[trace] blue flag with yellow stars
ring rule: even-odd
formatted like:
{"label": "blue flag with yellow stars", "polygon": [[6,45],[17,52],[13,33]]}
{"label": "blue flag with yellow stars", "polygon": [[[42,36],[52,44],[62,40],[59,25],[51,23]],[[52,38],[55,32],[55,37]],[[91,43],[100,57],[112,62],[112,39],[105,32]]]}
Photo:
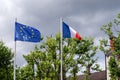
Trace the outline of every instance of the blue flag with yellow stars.
{"label": "blue flag with yellow stars", "polygon": [[34,42],[40,42],[41,36],[41,35],[40,31],[34,28],[20,23],[16,22],[15,23],[15,41],[18,41],[16,40],[21,41]]}

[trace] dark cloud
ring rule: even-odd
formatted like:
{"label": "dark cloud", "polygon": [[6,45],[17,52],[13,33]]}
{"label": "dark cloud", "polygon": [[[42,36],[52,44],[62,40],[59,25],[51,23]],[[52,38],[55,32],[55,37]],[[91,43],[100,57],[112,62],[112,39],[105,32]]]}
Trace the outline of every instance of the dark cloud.
{"label": "dark cloud", "polygon": [[66,0],[48,0],[50,1],[44,0],[39,0],[41,1],[36,0],[32,1],[32,0],[30,1],[24,0],[22,1],[20,2],[22,3],[17,3],[19,7],[23,7],[22,8],[25,13],[33,15],[38,17],[38,15],[41,19],[41,17],[44,18],[48,18],[46,19],[53,17],[51,18],[56,17],[67,17],[73,15],[78,15],[95,14],[96,12],[100,12],[100,11],[104,13],[104,12],[109,11],[113,11],[117,9],[119,9],[119,5],[120,1],[116,0],[118,1],[101,0],[100,1],[96,0],[98,1],[94,0],[70,0],[72,1]]}

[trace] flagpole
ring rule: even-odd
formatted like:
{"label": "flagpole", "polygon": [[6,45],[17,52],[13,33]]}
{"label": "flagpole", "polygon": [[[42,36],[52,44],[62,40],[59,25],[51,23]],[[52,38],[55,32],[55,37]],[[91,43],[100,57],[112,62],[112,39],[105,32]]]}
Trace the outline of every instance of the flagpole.
{"label": "flagpole", "polygon": [[15,48],[14,59],[14,80],[16,80],[16,40],[15,42]]}
{"label": "flagpole", "polygon": [[62,18],[60,18],[60,47],[61,59],[61,80],[63,80],[63,68],[62,63],[63,65],[62,60],[63,60],[62,55],[62,36],[63,38],[62,33]]}
{"label": "flagpole", "polygon": [[[16,80],[16,39],[15,42],[15,46],[14,59],[14,78],[13,76],[14,80]],[[16,17],[15,22],[17,22],[17,18]]]}

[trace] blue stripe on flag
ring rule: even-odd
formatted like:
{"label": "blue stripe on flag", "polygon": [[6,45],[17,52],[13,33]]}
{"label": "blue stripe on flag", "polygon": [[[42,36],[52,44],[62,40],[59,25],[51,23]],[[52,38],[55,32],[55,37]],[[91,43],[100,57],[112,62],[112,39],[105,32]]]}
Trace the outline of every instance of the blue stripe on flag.
{"label": "blue stripe on flag", "polygon": [[63,37],[66,38],[71,38],[71,35],[69,27],[65,22],[62,22],[63,32]]}

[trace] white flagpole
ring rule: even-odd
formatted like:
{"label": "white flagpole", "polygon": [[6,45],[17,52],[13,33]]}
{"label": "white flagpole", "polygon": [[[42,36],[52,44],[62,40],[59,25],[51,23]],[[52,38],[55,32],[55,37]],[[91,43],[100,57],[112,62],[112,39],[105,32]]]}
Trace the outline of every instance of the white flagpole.
{"label": "white flagpole", "polygon": [[62,18],[60,18],[60,34],[61,32],[60,37],[60,47],[61,59],[61,80],[63,80],[63,70],[62,70],[63,68],[62,63],[63,65],[62,60],[63,60],[62,55],[62,36],[63,38],[62,34],[63,36],[62,29]]}
{"label": "white flagpole", "polygon": [[15,42],[15,48],[14,59],[14,80],[16,80],[16,40]]}
{"label": "white flagpole", "polygon": [[[14,78],[13,76],[14,80],[16,80],[16,40],[15,42],[15,46],[14,59]],[[17,21],[17,18],[14,20]],[[15,34],[14,35],[15,37]]]}

